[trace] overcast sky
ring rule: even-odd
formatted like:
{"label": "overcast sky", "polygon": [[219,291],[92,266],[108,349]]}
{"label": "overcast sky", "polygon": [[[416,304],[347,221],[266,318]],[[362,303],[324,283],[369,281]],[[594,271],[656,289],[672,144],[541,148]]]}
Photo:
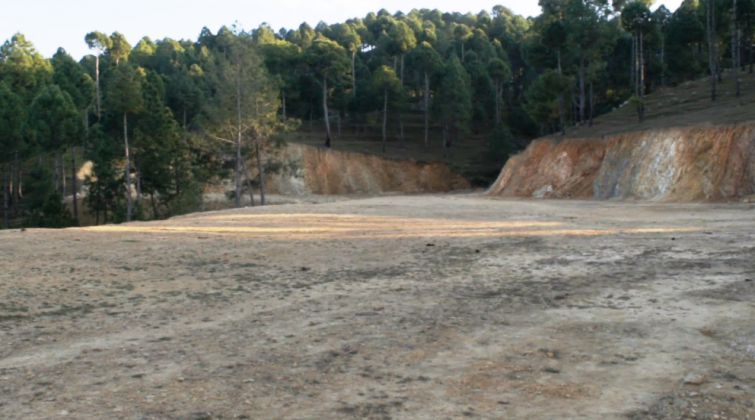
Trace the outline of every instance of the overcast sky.
{"label": "overcast sky", "polygon": [[[44,56],[50,57],[61,46],[77,59],[88,53],[84,40],[85,33],[95,30],[109,34],[115,31],[122,32],[133,46],[145,35],[155,40],[169,37],[175,39],[196,39],[202,27],[207,26],[214,32],[224,25],[231,25],[237,20],[245,30],[255,28],[266,21],[276,30],[282,27],[295,28],[305,21],[314,27],[318,22],[335,23],[354,17],[363,17],[371,11],[376,12],[383,7],[392,13],[400,10],[407,13],[414,8],[436,8],[444,12],[477,13],[482,10],[491,10],[496,4],[500,4],[523,16],[535,16],[541,12],[537,0],[373,0],[180,0],[132,0],[125,2],[114,2],[99,0],[27,0],[23,1],[5,1],[0,16],[0,42],[10,38],[15,32],[22,32]],[[663,4],[673,12],[683,0],[657,0],[655,6]]]}

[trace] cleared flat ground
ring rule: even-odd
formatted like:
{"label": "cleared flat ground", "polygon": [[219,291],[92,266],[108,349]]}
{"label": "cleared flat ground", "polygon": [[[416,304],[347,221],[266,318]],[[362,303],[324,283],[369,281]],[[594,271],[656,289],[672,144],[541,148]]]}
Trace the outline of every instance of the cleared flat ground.
{"label": "cleared flat ground", "polygon": [[648,418],[755,419],[755,206],[744,204],[651,204],[647,203],[495,200],[461,195],[376,198],[320,204],[289,205],[199,214],[168,221],[56,231],[0,231],[0,419],[429,419],[589,419]]}

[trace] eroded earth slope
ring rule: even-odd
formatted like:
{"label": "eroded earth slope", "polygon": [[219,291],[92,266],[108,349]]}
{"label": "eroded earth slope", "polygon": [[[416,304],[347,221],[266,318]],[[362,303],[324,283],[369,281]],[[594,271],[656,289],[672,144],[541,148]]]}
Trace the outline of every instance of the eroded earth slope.
{"label": "eroded earth slope", "polygon": [[510,159],[487,194],[506,197],[521,197],[631,199],[675,201],[698,201],[749,200],[755,193],[755,123],[737,125],[676,128],[633,132],[614,136],[564,140],[544,139],[533,141],[524,152]]}

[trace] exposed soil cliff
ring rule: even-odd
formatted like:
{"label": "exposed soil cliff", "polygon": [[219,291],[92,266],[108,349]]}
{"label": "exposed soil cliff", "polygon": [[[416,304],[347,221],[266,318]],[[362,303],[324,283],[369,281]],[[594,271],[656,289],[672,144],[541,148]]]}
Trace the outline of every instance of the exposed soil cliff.
{"label": "exposed soil cliff", "polygon": [[369,194],[388,192],[418,193],[423,192],[443,192],[470,188],[469,182],[460,175],[453,172],[446,164],[438,162],[419,162],[411,160],[393,160],[371,155],[331,150],[290,143],[278,158],[284,166],[279,174],[268,177],[266,184],[269,192],[287,195],[319,194],[324,195]]}
{"label": "exposed soil cliff", "polygon": [[692,201],[738,199],[755,193],[755,123],[736,125],[682,128],[636,132],[601,138],[555,140],[547,139],[534,141],[524,152],[510,159],[489,191],[489,195],[516,197],[559,197],[645,199],[676,201]]}

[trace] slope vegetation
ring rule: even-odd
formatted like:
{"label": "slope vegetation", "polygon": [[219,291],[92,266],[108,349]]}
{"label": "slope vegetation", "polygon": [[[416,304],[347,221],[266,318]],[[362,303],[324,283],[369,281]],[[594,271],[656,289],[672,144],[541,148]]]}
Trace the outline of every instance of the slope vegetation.
{"label": "slope vegetation", "polygon": [[[454,172],[461,174],[477,186],[488,186],[496,177],[500,169],[500,164],[488,156],[486,152],[489,130],[484,128],[477,134],[473,133],[448,148],[443,148],[443,128],[438,125],[430,125],[428,145],[424,144],[424,114],[420,112],[408,112],[402,115],[404,140],[400,140],[400,130],[397,124],[389,124],[386,151],[382,152],[382,129],[380,121],[376,121],[358,124],[355,129],[353,125],[344,123],[339,133],[336,122],[331,122],[334,133],[332,144],[333,150],[358,153],[364,153],[391,159],[446,163]],[[310,124],[306,121],[302,121],[302,127],[288,140],[292,143],[296,143],[319,147],[323,145],[325,140],[324,121],[318,120]]]}
{"label": "slope vegetation", "polygon": [[[644,122],[639,123],[634,109],[630,106],[625,106],[605,115],[595,118],[593,126],[573,127],[567,130],[566,138],[582,138],[599,137],[643,130],[653,130],[704,125],[727,125],[751,121],[755,119],[755,74],[740,73],[740,81],[741,93],[739,97],[735,97],[733,82],[730,71],[723,73],[723,80],[717,86],[717,98],[715,102],[711,101],[709,78],[686,82],[674,88],[661,89],[645,97],[646,106]],[[550,136],[560,138],[562,136]]]}

